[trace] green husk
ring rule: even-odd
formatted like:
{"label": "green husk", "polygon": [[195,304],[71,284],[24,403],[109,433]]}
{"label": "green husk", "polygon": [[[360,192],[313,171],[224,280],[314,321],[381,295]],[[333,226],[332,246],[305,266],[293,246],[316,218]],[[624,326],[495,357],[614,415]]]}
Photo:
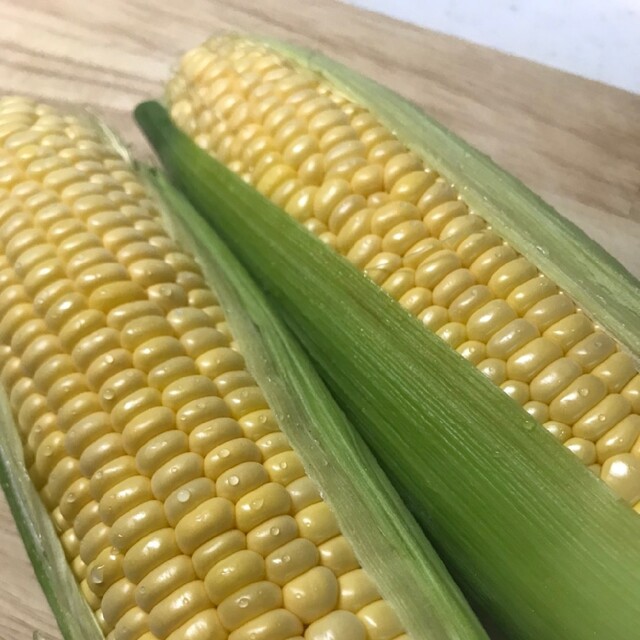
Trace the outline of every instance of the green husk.
{"label": "green husk", "polygon": [[307,472],[318,484],[337,515],[342,530],[352,544],[361,563],[374,578],[381,592],[394,606],[405,626],[415,640],[460,639],[479,639],[487,637],[472,611],[413,517],[391,485],[368,448],[340,410],[304,352],[241,265],[218,236],[195,211],[187,200],[172,188],[161,175],[147,171],[146,176],[167,206],[164,218],[173,235],[198,257],[209,282],[214,284],[228,320],[251,372],[259,383],[283,430],[302,459]]}
{"label": "green husk", "polygon": [[410,148],[457,187],[466,203],[492,226],[495,231],[572,297],[583,309],[621,343],[640,366],[640,282],[621,264],[573,223],[560,215],[520,181],[500,168],[489,158],[428,116],[412,103],[380,84],[319,53],[266,37],[260,40],[279,53],[320,74],[352,100],[368,108]]}
{"label": "green husk", "polygon": [[580,640],[587,638],[629,640],[636,639],[640,621],[640,519],[521,408],[340,256],[327,249],[289,216],[200,149],[172,124],[163,106],[152,102],[139,105],[135,116],[177,184],[268,293],[315,362],[319,371],[470,599],[512,638]]}
{"label": "green husk", "polygon": [[49,515],[32,483],[24,464],[23,452],[17,428],[10,409],[9,401],[4,391],[0,388],[0,482],[32,565],[65,640],[102,640],[104,637],[88,605],[80,593]]}

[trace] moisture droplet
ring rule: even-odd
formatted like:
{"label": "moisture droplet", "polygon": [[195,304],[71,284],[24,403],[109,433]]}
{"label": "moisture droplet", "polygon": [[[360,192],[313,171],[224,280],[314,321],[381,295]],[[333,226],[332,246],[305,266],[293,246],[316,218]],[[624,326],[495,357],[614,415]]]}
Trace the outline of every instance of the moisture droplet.
{"label": "moisture droplet", "polygon": [[279,466],[281,470],[286,470],[288,465],[287,464],[286,462],[282,462]]}
{"label": "moisture droplet", "polygon": [[271,527],[270,532],[271,535],[273,536],[277,536],[280,534],[280,530],[278,527],[274,526],[275,527]]}
{"label": "moisture droplet", "polygon": [[229,567],[225,567],[221,572],[221,573],[223,576],[227,576],[231,574],[232,573],[232,569]]}
{"label": "moisture droplet", "polygon": [[160,293],[162,296],[171,297],[173,293],[173,289],[171,287],[165,286],[160,288]]}
{"label": "moisture droplet", "polygon": [[285,563],[285,564],[290,562],[291,560],[291,556],[289,555],[284,555],[282,558],[282,562]]}
{"label": "moisture droplet", "polygon": [[607,417],[603,414],[599,414],[598,416],[598,420],[601,422],[605,422],[606,418]]}
{"label": "moisture droplet", "polygon": [[176,498],[178,502],[183,504],[189,501],[191,494],[190,490],[186,489],[181,489],[183,490],[178,491]]}
{"label": "moisture droplet", "polygon": [[101,565],[97,565],[99,566],[94,567],[91,571],[90,577],[93,583],[99,585],[103,583],[104,577],[104,567]]}
{"label": "moisture droplet", "polygon": [[199,402],[196,404],[196,408],[199,410],[203,410],[206,408],[206,404],[203,402]]}
{"label": "moisture droplet", "polygon": [[50,457],[52,455],[53,451],[52,447],[50,446],[46,446],[43,451],[43,455],[46,457]]}
{"label": "moisture droplet", "polygon": [[221,458],[225,458],[229,457],[230,453],[231,452],[227,449],[222,449],[221,451],[220,449],[219,456]]}
{"label": "moisture droplet", "polygon": [[110,400],[114,399],[115,395],[115,391],[111,388],[108,388],[104,390],[102,395],[105,400]]}
{"label": "moisture droplet", "polygon": [[589,395],[589,389],[585,387],[586,388],[580,388],[578,392],[580,396],[585,397]]}
{"label": "moisture droplet", "polygon": [[109,354],[106,354],[104,359],[107,364],[113,364],[115,361],[115,359],[113,355]]}
{"label": "moisture droplet", "polygon": [[267,416],[263,414],[259,417],[259,422],[264,424],[265,423],[267,422]]}
{"label": "moisture droplet", "polygon": [[237,604],[239,608],[244,609],[248,607],[250,603],[250,599],[247,597],[242,597],[237,600]]}
{"label": "moisture droplet", "polygon": [[169,470],[170,473],[173,474],[177,473],[178,471],[178,467],[176,466],[172,466]]}
{"label": "moisture droplet", "polygon": [[251,508],[255,510],[258,510],[262,508],[264,504],[264,499],[260,498],[256,499],[251,502]]}
{"label": "moisture droplet", "polygon": [[238,476],[232,475],[234,476],[230,476],[228,480],[228,484],[231,486],[238,486],[240,482],[240,478]]}
{"label": "moisture droplet", "polygon": [[142,585],[138,587],[138,589],[140,594],[143,595],[146,593],[146,587],[143,585]]}

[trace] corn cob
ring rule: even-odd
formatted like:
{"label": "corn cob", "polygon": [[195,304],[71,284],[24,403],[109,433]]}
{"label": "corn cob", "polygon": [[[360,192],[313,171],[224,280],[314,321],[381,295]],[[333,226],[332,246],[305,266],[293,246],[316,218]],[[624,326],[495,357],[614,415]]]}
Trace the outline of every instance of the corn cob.
{"label": "corn cob", "polygon": [[218,37],[185,54],[166,91],[173,121],[202,148],[208,151],[360,269],[519,404],[627,502],[640,512],[640,376],[631,356],[548,277],[544,275],[467,206],[458,190],[405,145],[369,110],[346,97],[328,81],[264,45],[236,37]]}
{"label": "corn cob", "polygon": [[[380,144],[390,155],[379,159],[385,163],[404,149],[399,140],[408,141],[419,157],[449,179],[413,163],[408,172],[434,179],[435,193],[453,193],[452,220],[444,206],[442,227],[462,222],[441,247],[440,231],[419,236],[415,248],[419,265],[402,266],[399,253],[381,256],[382,285],[399,266],[402,270],[418,267],[433,249],[446,254],[450,244],[457,251],[469,219],[473,230],[469,243],[485,228],[473,229],[480,215],[453,215],[463,206],[449,182],[455,184],[474,211],[491,221],[491,231],[523,254],[512,261],[523,268],[501,283],[512,292],[536,277],[544,300],[552,279],[562,289],[561,302],[574,301],[556,339],[571,337],[572,319],[582,306],[617,340],[620,353],[640,356],[637,328],[639,282],[596,244],[487,158],[396,94],[323,56],[275,40],[220,39],[187,55],[195,80],[185,79],[182,71],[168,92],[168,109],[155,101],[138,105],[135,116],[172,178],[188,197],[209,226],[218,233],[278,307],[288,325],[308,351],[322,377],[419,522],[433,540],[467,597],[511,638],[636,638],[640,609],[633,595],[640,589],[639,520],[630,505],[635,504],[635,455],[604,462],[610,466],[620,498],[516,401],[429,329],[352,263],[325,247],[285,210],[303,180],[274,145],[299,101],[331,111],[324,122],[329,128],[333,118],[354,119],[364,110],[367,119],[386,123],[386,137]],[[334,235],[336,246],[342,227],[330,225],[343,219],[361,226],[372,244],[370,258],[383,251],[390,229],[417,221],[426,226],[420,215],[402,216],[418,207],[385,192],[374,192],[366,197],[343,190],[334,182],[320,200],[323,186],[306,185],[308,197],[301,197],[300,218],[310,220],[318,201],[328,206],[309,226]],[[581,385],[555,408],[579,413],[580,404],[594,398],[594,387]],[[345,124],[336,128],[348,138],[332,150],[338,156],[350,149],[357,156],[358,143]],[[512,310],[523,320],[535,291],[519,290]],[[311,84],[285,98],[270,94],[308,80]],[[439,283],[416,297],[431,307]],[[633,405],[635,369],[622,384]],[[327,170],[326,156],[308,173],[322,179]],[[295,135],[305,136],[304,117],[290,125]],[[449,327],[462,341],[468,338],[464,325]],[[255,153],[266,152],[254,182]],[[447,285],[470,287],[469,274]],[[273,67],[262,85],[260,64]],[[497,302],[487,281],[491,297],[479,295],[482,304]],[[514,392],[532,385],[515,377]],[[373,216],[385,212],[389,218],[375,218],[381,228],[372,230]],[[585,362],[583,376],[598,368]],[[540,279],[532,263],[549,276]],[[562,383],[563,370],[550,372]],[[210,49],[223,52],[214,62]],[[520,338],[522,323],[512,331]]]}
{"label": "corn cob", "polygon": [[127,163],[82,119],[20,97],[0,99],[0,378],[19,429],[30,476],[50,514],[81,590],[106,636],[114,640],[219,640],[408,639],[395,612],[360,565],[330,510],[289,444],[238,350],[221,308],[195,260],[178,246],[159,222],[157,205]]}

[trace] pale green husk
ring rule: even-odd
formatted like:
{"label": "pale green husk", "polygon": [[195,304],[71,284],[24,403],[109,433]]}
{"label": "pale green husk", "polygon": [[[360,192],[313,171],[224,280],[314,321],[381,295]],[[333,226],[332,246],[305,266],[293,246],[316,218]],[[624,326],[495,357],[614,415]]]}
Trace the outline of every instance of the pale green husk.
{"label": "pale green husk", "polygon": [[0,388],[0,482],[35,572],[58,623],[65,640],[102,640],[104,637],[88,605],[80,593],[49,515],[33,485],[24,464],[22,445],[6,394]]}
{"label": "pale green husk", "polygon": [[278,310],[316,362],[319,371],[472,602],[494,620],[510,639],[635,640],[640,623],[640,518],[513,401],[340,256],[332,252],[284,212],[203,151],[173,125],[166,110],[156,102],[138,105],[136,117],[176,183],[278,305]]}

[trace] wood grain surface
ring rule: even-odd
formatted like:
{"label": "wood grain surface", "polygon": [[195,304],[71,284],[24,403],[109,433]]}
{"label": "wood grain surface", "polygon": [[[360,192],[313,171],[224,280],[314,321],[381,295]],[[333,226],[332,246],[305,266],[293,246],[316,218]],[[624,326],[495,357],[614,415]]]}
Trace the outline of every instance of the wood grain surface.
{"label": "wood grain surface", "polygon": [[[44,99],[85,103],[103,115],[132,145],[139,156],[149,153],[130,116],[131,108],[142,99],[159,96],[177,56],[215,31],[226,30],[270,34],[321,50],[406,95],[517,176],[607,248],[634,273],[640,276],[640,97],[487,49],[327,0],[294,3],[287,0],[227,0],[183,0],[174,3],[146,0],[21,0],[0,0],[0,92],[24,94]],[[29,640],[36,629],[45,638],[58,639],[60,635],[32,571],[3,498],[0,503],[0,640]]]}

